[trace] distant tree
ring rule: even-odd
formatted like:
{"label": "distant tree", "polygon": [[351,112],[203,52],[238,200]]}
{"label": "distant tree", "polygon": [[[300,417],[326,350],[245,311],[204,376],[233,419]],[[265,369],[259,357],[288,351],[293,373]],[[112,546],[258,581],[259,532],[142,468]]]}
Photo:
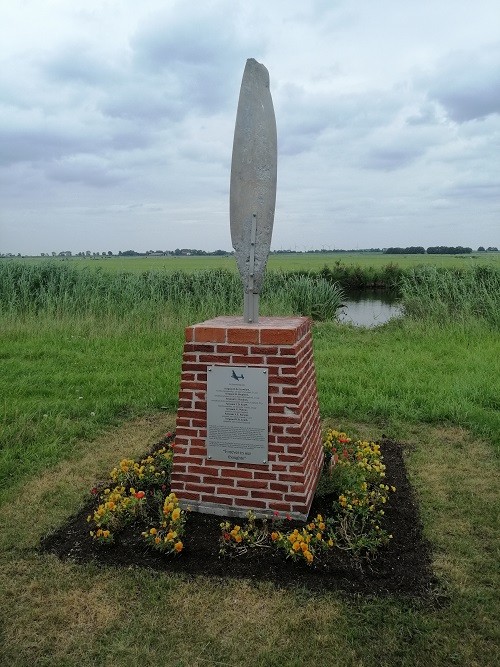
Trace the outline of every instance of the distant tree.
{"label": "distant tree", "polygon": [[479,252],[485,252],[485,248],[483,246],[479,246],[477,250]]}
{"label": "distant tree", "polygon": [[384,250],[384,254],[425,254],[425,249],[420,246],[415,246],[417,247],[411,246],[413,247],[407,247],[403,248],[399,247],[391,247]]}
{"label": "distant tree", "polygon": [[498,252],[498,248],[496,247],[488,247],[487,250],[489,252]]}
{"label": "distant tree", "polygon": [[472,248],[459,246],[455,247],[441,246],[431,247],[427,248],[427,254],[469,254],[472,252]]}
{"label": "distant tree", "polygon": [[109,251],[107,252],[108,256],[113,256],[113,255],[112,251]]}

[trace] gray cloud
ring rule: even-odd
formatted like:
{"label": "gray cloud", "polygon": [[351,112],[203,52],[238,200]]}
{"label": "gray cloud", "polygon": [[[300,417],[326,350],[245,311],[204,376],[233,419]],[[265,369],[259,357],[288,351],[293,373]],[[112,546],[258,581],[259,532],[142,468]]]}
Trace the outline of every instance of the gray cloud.
{"label": "gray cloud", "polygon": [[500,114],[500,44],[486,46],[475,52],[463,52],[450,54],[439,63],[435,77],[430,83],[428,93],[429,98],[438,102],[443,106],[451,119],[459,123],[483,118],[491,114]]}
{"label": "gray cloud", "polygon": [[[193,3],[153,0],[143,3],[103,3],[96,0],[74,0],[63,12],[59,3],[30,0],[32,28],[25,22],[25,11],[13,2],[0,46],[0,165],[2,169],[2,242],[7,251],[47,250],[47,238],[63,249],[85,250],[90,240],[112,249],[198,245],[205,248],[230,247],[227,204],[233,129],[241,77],[246,57],[256,57],[269,68],[278,129],[279,165],[275,244],[287,247],[415,245],[424,244],[498,245],[497,160],[500,133],[499,96],[500,50],[490,26],[497,9],[492,0],[487,15],[472,7],[458,15],[456,29],[446,34],[436,20],[436,9],[423,3],[390,11],[390,21],[379,21],[380,15],[389,16],[387,0],[374,7],[368,2],[362,12],[345,0],[318,0],[296,4],[280,0],[239,3],[229,0]],[[437,13],[444,26],[454,8],[454,2],[443,0]],[[481,228],[491,236],[476,239]]]}

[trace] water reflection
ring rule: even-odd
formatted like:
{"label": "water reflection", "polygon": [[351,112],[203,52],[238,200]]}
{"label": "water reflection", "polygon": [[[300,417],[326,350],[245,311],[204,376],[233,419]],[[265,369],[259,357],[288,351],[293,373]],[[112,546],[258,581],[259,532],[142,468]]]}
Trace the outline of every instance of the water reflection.
{"label": "water reflection", "polygon": [[375,327],[384,323],[394,317],[400,317],[402,314],[402,309],[395,295],[390,293],[379,291],[364,291],[360,292],[345,292],[345,297],[343,301],[344,306],[338,311],[339,321],[346,323],[351,323],[356,326],[369,327]]}

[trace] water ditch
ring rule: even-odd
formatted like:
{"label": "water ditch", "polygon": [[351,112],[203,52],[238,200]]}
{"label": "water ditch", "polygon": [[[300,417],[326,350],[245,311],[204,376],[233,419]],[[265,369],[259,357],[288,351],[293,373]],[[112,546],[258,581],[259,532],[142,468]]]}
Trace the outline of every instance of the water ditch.
{"label": "water ditch", "polygon": [[340,322],[347,323],[360,327],[372,328],[381,325],[393,318],[400,317],[404,314],[398,296],[388,291],[378,290],[364,290],[362,291],[345,291],[342,306],[338,312]]}

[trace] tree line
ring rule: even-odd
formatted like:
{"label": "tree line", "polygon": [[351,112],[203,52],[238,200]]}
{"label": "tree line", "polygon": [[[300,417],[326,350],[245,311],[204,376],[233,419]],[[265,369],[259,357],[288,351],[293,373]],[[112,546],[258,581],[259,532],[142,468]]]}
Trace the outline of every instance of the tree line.
{"label": "tree line", "polygon": [[[384,249],[384,254],[453,254],[451,255],[460,254],[469,254],[473,252],[472,248],[459,246],[431,246],[426,249],[421,246],[413,246],[409,247],[392,247]],[[476,252],[498,252],[498,247],[488,247],[486,250],[483,246],[479,246]]]}

